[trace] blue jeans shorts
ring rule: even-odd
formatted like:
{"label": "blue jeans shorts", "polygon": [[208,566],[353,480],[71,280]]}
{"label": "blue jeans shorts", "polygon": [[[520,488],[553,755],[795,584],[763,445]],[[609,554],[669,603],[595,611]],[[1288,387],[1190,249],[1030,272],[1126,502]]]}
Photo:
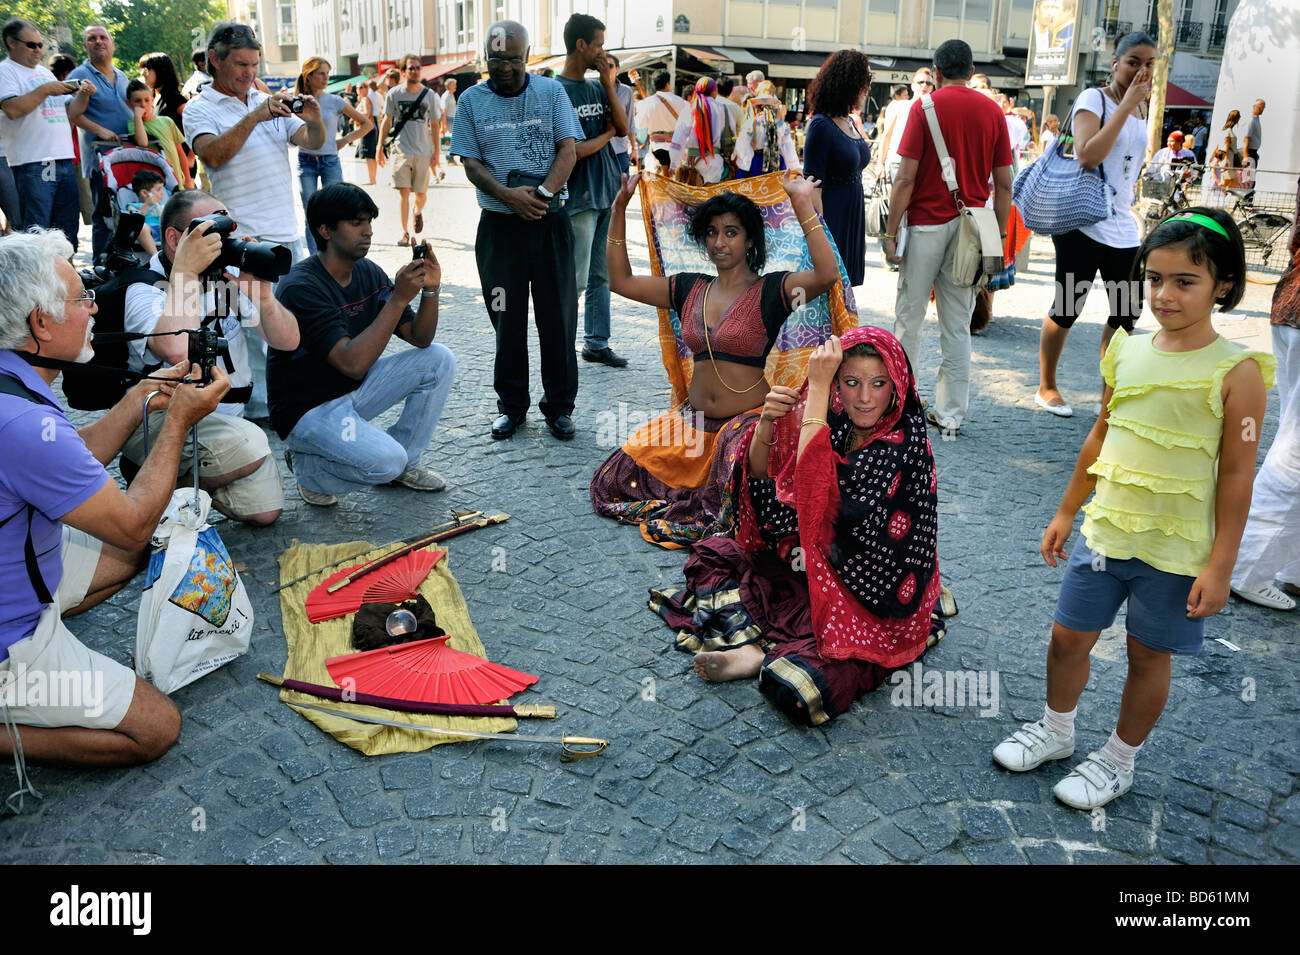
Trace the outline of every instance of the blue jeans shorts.
{"label": "blue jeans shorts", "polygon": [[1103,630],[1113,623],[1120,605],[1127,601],[1127,633],[1151,650],[1192,655],[1199,652],[1204,638],[1205,620],[1187,618],[1186,606],[1194,578],[1160,571],[1138,559],[1114,559],[1095,553],[1080,535],[1073,548],[1064,574],[1054,617],[1056,622],[1069,629],[1086,632]]}

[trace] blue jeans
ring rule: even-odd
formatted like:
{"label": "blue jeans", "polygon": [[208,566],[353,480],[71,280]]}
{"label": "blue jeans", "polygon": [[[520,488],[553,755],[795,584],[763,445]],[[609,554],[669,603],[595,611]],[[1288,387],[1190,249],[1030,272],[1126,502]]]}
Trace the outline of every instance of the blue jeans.
{"label": "blue jeans", "polygon": [[80,211],[80,205],[74,160],[66,159],[22,164],[11,167],[20,202],[20,228],[25,229],[35,226],[61,229],[76,251]]}
{"label": "blue jeans", "polygon": [[[378,360],[355,391],[306,412],[291,431],[286,442],[294,453],[294,475],[304,488],[317,493],[341,494],[391,482],[407,469],[419,465],[421,455],[430,442],[452,385],[457,363],[452,351],[437,342],[425,348],[410,348]],[[368,422],[401,401],[405,402],[399,418],[386,432]]]}
{"label": "blue jeans", "polygon": [[[250,336],[248,353],[252,390],[252,395],[245,406],[245,417],[253,420],[269,417],[269,406],[266,387],[267,343],[259,336]],[[308,257],[305,239],[300,237],[290,242],[277,243],[285,246],[291,250],[291,263],[296,264]],[[273,284],[273,290],[277,291],[287,274]]]}
{"label": "blue jeans", "polygon": [[600,351],[608,346],[611,327],[610,304],[610,292],[606,259],[606,246],[610,217],[610,209],[591,209],[569,215],[574,235],[575,276],[577,293],[584,296],[584,348]]}
{"label": "blue jeans", "polygon": [[615,153],[615,157],[620,170],[620,175],[625,175],[629,173],[631,158],[630,152],[624,152],[622,153]]}
{"label": "blue jeans", "polygon": [[[305,216],[308,201],[320,188],[342,181],[341,163],[337,154],[315,155],[299,151],[298,161],[301,197]],[[309,224],[306,231],[306,240],[309,255],[318,252]]]}

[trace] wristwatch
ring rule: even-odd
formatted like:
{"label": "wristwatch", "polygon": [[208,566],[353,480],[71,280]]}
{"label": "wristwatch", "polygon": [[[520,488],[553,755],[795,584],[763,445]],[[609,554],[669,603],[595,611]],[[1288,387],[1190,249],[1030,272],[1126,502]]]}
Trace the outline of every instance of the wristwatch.
{"label": "wristwatch", "polygon": [[535,192],[548,203],[554,198],[554,194],[548,191],[543,184],[540,184],[535,187]]}

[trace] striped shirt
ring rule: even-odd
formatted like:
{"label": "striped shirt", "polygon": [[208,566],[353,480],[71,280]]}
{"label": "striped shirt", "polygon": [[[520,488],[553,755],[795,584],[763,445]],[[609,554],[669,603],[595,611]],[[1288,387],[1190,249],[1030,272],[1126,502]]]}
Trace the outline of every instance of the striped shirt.
{"label": "striped shirt", "polygon": [[[526,75],[524,90],[512,97],[497,93],[489,80],[475,85],[460,95],[451,138],[450,151],[453,155],[477,159],[482,162],[497,182],[504,186],[511,171],[518,171],[539,177],[546,176],[555,158],[556,146],[565,139],[581,141],[585,138],[576,113],[564,89],[552,78]],[[484,210],[512,214],[513,210],[494,197],[476,189],[480,207]],[[567,183],[558,193],[559,198],[568,199]]]}
{"label": "striped shirt", "polygon": [[[288,116],[257,124],[237,153],[220,168],[208,168],[213,194],[224,203],[237,224],[239,235],[253,235],[263,240],[277,242],[292,242],[301,236],[295,217],[296,204],[293,174],[290,167],[287,148],[291,138],[305,123],[296,116]],[[221,135],[234,127],[249,113],[257,109],[268,96],[255,88],[249,91],[246,104],[207,85],[187,106],[185,112],[185,134],[191,146],[202,135]]]}

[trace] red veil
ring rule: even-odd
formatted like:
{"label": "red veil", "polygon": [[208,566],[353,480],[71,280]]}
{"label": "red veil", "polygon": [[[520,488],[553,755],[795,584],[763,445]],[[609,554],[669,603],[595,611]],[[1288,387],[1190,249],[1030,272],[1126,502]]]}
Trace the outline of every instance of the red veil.
{"label": "red veil", "polygon": [[[860,659],[888,667],[902,666],[922,655],[930,635],[931,614],[941,589],[937,558],[937,474],[914,377],[900,342],[885,330],[864,326],[847,330],[840,339],[844,351],[865,342],[879,351],[898,399],[877,424],[865,444],[844,458],[834,448],[846,447],[852,425],[838,396],[833,392],[827,418],[832,428],[819,430],[800,458],[797,452],[809,387],[805,381],[794,409],[776,423],[767,472],[775,479],[777,501],[796,509],[818,651],[824,659]],[[760,550],[766,546],[746,479],[739,483],[737,539],[747,550]],[[740,452],[748,478],[748,449],[756,424],[747,436]]]}

